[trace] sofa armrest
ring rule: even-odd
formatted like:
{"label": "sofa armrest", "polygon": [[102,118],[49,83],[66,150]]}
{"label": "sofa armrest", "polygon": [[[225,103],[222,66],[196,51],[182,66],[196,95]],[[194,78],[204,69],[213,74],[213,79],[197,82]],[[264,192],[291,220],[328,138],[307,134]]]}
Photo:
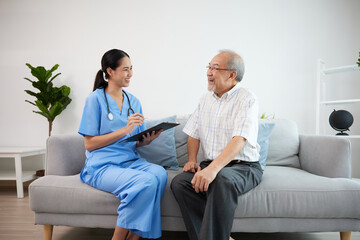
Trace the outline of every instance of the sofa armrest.
{"label": "sofa armrest", "polygon": [[335,177],[344,178],[351,178],[351,144],[349,139],[343,137],[329,136],[307,135],[300,135],[300,145],[299,156],[301,168],[304,170],[314,174],[326,177],[337,178]]}
{"label": "sofa armrest", "polygon": [[47,139],[46,160],[46,175],[74,175],[79,173],[82,169],[84,165],[86,159],[85,152],[84,139],[82,136],[73,134],[74,135],[55,135],[51,136]]}

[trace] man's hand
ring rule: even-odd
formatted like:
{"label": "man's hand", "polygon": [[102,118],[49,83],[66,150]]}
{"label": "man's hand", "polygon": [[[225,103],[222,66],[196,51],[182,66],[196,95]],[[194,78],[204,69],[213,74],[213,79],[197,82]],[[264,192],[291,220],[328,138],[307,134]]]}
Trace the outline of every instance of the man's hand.
{"label": "man's hand", "polygon": [[195,173],[201,170],[200,166],[195,162],[188,162],[184,165],[183,170],[183,172],[190,172]]}
{"label": "man's hand", "polygon": [[202,191],[207,191],[210,184],[215,178],[218,172],[209,166],[200,171],[196,172],[191,182],[192,185],[196,192],[199,193],[199,191],[204,192]]}

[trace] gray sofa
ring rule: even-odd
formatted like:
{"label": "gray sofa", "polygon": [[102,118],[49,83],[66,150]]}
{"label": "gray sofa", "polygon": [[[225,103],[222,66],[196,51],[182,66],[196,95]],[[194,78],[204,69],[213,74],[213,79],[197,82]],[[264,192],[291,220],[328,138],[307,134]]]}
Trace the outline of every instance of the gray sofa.
{"label": "gray sofa", "polygon": [[[351,179],[351,148],[349,139],[331,136],[298,135],[296,123],[288,120],[273,120],[276,124],[269,141],[269,147],[267,163],[261,184],[249,192],[239,197],[239,206],[236,211],[232,232],[341,232],[341,240],[350,239],[350,232],[360,230],[360,184]],[[35,213],[35,224],[44,225],[45,239],[51,239],[52,231],[54,225],[97,228],[114,228],[117,216],[117,210],[120,200],[109,193],[103,192],[80,182],[79,174],[85,161],[83,137],[77,134],[52,136],[47,140],[46,168],[46,176],[38,179],[29,185],[30,201],[30,207]],[[169,187],[171,179],[183,170],[180,167],[178,171],[168,171],[168,183],[162,201],[162,230],[167,231],[186,231],[178,205]],[[181,131],[187,117],[177,118],[181,125],[175,129],[175,139],[178,163],[181,167],[187,161],[186,146],[187,136]]]}

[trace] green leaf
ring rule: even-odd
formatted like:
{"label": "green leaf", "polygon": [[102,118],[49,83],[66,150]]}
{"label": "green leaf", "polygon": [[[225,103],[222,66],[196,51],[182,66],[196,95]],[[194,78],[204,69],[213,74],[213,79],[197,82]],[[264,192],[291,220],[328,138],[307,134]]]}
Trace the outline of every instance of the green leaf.
{"label": "green leaf", "polygon": [[49,120],[50,120],[50,116],[47,114],[42,112],[36,111],[32,111],[35,113],[39,114],[43,116]]}
{"label": "green leaf", "polygon": [[52,121],[62,112],[64,108],[62,104],[58,102],[56,102],[55,105],[51,106],[49,113],[51,114],[49,114],[50,116]]}
{"label": "green leaf", "polygon": [[27,80],[32,83],[34,82],[28,78],[24,77],[26,78],[23,78]]}
{"label": "green leaf", "polygon": [[63,96],[68,96],[69,95],[71,90],[69,90],[71,89],[67,86],[64,85],[60,87],[62,92]]}
{"label": "green leaf", "polygon": [[47,87],[47,83],[43,81],[39,81],[35,82],[35,80],[32,84],[33,87],[39,89],[40,91],[41,92],[46,91]]}
{"label": "green leaf", "polygon": [[36,104],[27,100],[24,101],[27,102],[35,106],[36,106]]}
{"label": "green leaf", "polygon": [[30,68],[30,70],[34,69],[34,67],[28,63],[24,64]]}
{"label": "green leaf", "polygon": [[44,107],[44,105],[41,101],[37,100],[36,99],[35,103],[37,107],[38,107],[40,111],[49,115],[49,111],[45,105]]}
{"label": "green leaf", "polygon": [[263,113],[260,117],[260,119],[275,119],[275,114],[266,115],[266,113]]}
{"label": "green leaf", "polygon": [[47,72],[51,72],[51,73],[58,69],[59,65],[60,64],[55,64],[52,68],[52,69]]}
{"label": "green leaf", "polygon": [[52,76],[52,72],[54,72],[59,66],[60,65],[56,64],[51,68],[53,69],[51,69],[47,71],[46,70],[46,74],[45,77],[46,81]]}
{"label": "green leaf", "polygon": [[51,92],[53,87],[53,83],[52,82],[48,82],[47,86],[47,90],[46,88],[47,92]]}
{"label": "green leaf", "polygon": [[52,82],[55,78],[61,74],[62,73],[59,73],[57,74],[53,77],[51,78],[49,82]]}
{"label": "green leaf", "polygon": [[46,82],[46,70],[43,66],[39,66],[35,68],[34,67],[31,71],[31,74],[35,77],[41,82]]}
{"label": "green leaf", "polygon": [[24,90],[25,92],[32,96],[36,97],[37,95],[38,94],[29,90]]}
{"label": "green leaf", "polygon": [[70,104],[72,100],[68,97],[65,97],[61,99],[60,102],[60,104],[61,102],[64,107],[64,110],[66,108],[68,104]]}

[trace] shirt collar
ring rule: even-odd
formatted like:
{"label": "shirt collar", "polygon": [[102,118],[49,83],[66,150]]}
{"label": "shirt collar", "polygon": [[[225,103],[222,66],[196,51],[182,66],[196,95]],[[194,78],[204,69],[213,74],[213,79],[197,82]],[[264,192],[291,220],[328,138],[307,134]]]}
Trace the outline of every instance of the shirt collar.
{"label": "shirt collar", "polygon": [[221,98],[219,98],[213,91],[213,96],[217,99],[225,99],[225,100],[232,95],[233,95],[234,92],[240,88],[240,84],[239,83],[235,83],[237,84],[231,89],[227,92],[223,94]]}

